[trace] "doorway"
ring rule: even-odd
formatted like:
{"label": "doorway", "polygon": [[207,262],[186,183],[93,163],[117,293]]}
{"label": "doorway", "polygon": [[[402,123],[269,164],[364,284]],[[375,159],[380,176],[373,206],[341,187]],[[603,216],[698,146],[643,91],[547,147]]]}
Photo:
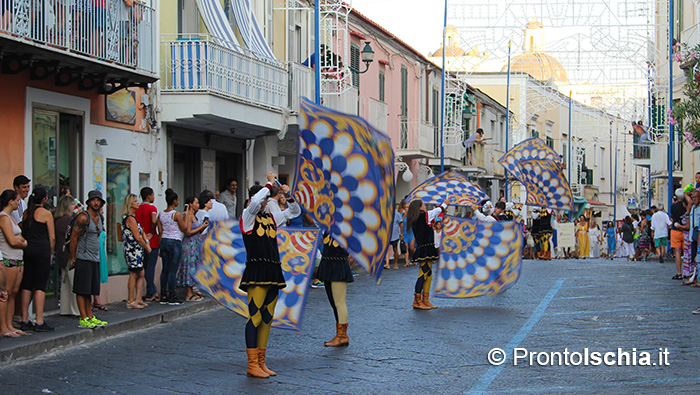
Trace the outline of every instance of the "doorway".
{"label": "doorway", "polygon": [[[36,106],[32,110],[32,188],[43,187],[48,191],[48,203],[52,209],[56,206],[59,197],[61,193],[77,197],[83,196],[82,185],[82,171],[83,113],[76,111]],[[46,310],[58,308],[58,269],[56,263],[52,262],[51,273],[46,292]]]}

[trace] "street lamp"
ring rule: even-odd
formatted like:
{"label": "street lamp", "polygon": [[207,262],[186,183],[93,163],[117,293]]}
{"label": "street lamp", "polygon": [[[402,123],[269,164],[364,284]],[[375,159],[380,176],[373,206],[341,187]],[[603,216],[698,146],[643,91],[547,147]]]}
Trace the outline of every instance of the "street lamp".
{"label": "street lamp", "polygon": [[351,71],[355,73],[360,74],[367,72],[371,63],[373,62],[374,52],[372,49],[369,41],[365,41],[365,45],[361,52],[361,60],[365,63],[366,67],[364,71],[360,71],[350,66]]}

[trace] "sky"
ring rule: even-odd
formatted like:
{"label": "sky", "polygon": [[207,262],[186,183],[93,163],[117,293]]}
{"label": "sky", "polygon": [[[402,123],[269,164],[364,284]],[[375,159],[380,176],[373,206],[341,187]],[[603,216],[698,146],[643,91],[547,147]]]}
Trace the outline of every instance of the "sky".
{"label": "sky", "polygon": [[354,9],[380,25],[424,55],[435,51],[441,46],[444,15],[444,3],[440,1],[410,0],[353,0],[352,5]]}

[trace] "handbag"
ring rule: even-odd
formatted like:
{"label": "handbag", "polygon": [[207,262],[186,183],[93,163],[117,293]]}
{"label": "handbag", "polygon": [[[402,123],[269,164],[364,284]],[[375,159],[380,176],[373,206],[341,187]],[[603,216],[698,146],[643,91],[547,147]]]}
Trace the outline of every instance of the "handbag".
{"label": "handbag", "polygon": [[408,252],[406,244],[404,241],[400,241],[400,246],[399,244],[400,250],[400,254],[404,254]]}

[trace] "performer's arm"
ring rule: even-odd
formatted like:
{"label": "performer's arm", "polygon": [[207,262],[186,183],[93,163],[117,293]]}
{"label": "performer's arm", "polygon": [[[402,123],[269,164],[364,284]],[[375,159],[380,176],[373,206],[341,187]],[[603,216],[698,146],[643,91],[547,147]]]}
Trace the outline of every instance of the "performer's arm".
{"label": "performer's arm", "polygon": [[492,216],[487,216],[482,213],[478,210],[475,210],[475,215],[478,220],[482,222],[496,222],[496,219]]}
{"label": "performer's arm", "polygon": [[427,212],[427,220],[428,224],[432,224],[436,217],[447,210],[447,203],[442,203],[441,205]]}
{"label": "performer's arm", "polygon": [[267,199],[271,192],[272,183],[268,182],[265,187],[258,192],[250,199],[250,203],[248,207],[243,211],[241,218],[241,230],[245,233],[252,231],[255,221],[256,216],[260,210],[261,203]]}

